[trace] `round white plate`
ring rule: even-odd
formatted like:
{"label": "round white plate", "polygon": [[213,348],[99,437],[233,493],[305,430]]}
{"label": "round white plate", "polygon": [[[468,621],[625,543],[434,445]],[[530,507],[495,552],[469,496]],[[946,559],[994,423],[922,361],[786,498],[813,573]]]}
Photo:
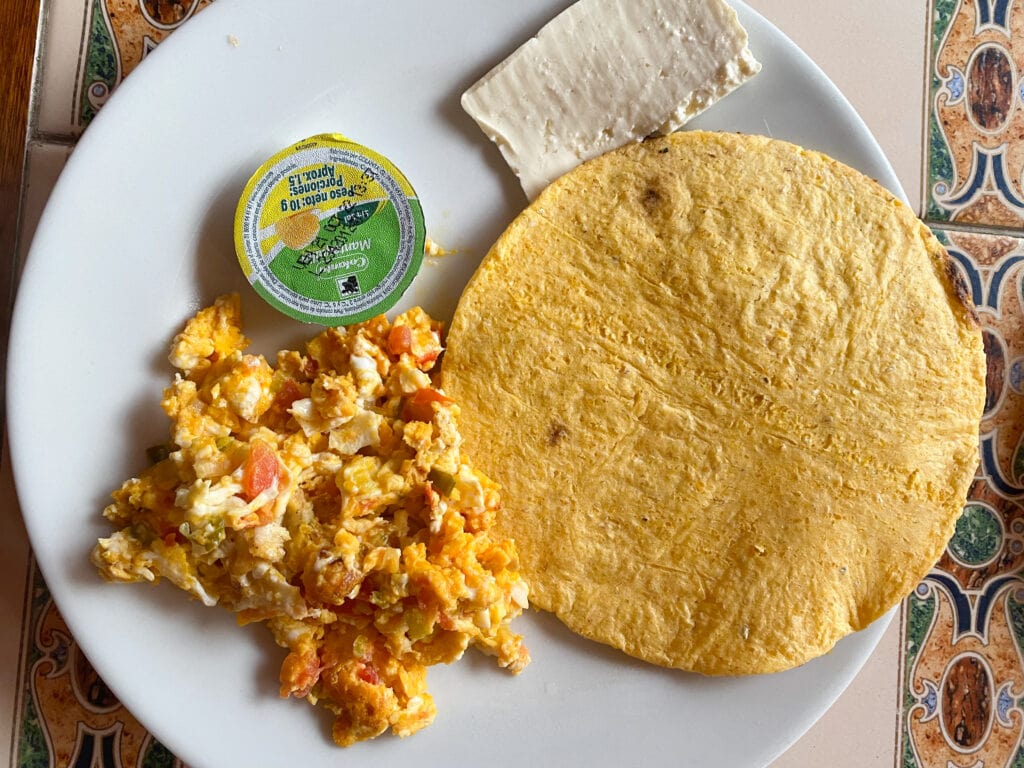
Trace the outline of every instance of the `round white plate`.
{"label": "round white plate", "polygon": [[[431,670],[430,683],[440,711],[436,723],[407,741],[386,737],[342,751],[329,741],[329,717],[303,702],[277,698],[277,671],[282,655],[261,626],[239,629],[226,611],[204,609],[170,587],[104,585],[87,560],[94,540],[109,531],[100,514],[111,490],[144,465],[144,447],[166,440],[167,425],[157,401],[172,372],[164,359],[171,336],[193,311],[229,289],[242,292],[247,331],[261,353],[299,342],[313,331],[268,309],[246,284],[232,254],[232,216],[243,183],[260,162],[291,142],[319,132],[341,132],[389,156],[418,188],[431,238],[460,253],[427,264],[399,308],[419,303],[436,316],[449,318],[462,287],[491,242],[526,202],[516,180],[459,105],[460,93],[562,8],[565,0],[335,2],[263,0],[219,0],[160,46],[120,88],[84,135],[52,194],[28,258],[16,306],[9,360],[9,435],[17,489],[36,557],[59,608],[88,659],[130,710],[179,756],[196,768],[207,766],[519,766],[549,759],[580,765],[763,766],[802,734],[846,686],[876,644],[886,620],[842,642],[831,654],[788,673],[741,679],[709,679],[646,665],[572,635],[548,615],[532,614],[516,623],[530,645],[535,662],[516,679],[472,651],[457,665]],[[763,72],[691,125],[775,135],[839,157],[899,192],[898,181],[863,123],[824,75],[772,25],[736,1]]]}

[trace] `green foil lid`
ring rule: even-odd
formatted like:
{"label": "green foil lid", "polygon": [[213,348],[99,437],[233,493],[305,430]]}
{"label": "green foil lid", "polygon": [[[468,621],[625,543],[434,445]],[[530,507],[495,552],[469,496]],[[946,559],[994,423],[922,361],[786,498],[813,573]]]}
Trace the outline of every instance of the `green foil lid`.
{"label": "green foil lid", "polygon": [[336,327],[362,321],[387,311],[399,300],[421,267],[426,232],[420,203],[409,181],[387,158],[338,134],[323,134],[306,139],[275,154],[250,177],[239,202],[234,223],[235,248],[239,263],[253,288],[269,303],[287,315],[302,321]]}

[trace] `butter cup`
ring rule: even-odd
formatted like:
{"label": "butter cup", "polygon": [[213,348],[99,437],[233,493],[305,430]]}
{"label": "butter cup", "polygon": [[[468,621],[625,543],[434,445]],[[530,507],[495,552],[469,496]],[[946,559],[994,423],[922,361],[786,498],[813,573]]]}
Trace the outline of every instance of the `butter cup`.
{"label": "butter cup", "polygon": [[421,267],[426,232],[420,203],[409,181],[386,157],[339,134],[322,134],[305,139],[278,152],[257,169],[245,186],[236,211],[234,226],[235,249],[240,266],[255,291],[276,309],[300,321],[331,326],[354,324],[387,311],[400,299]]}

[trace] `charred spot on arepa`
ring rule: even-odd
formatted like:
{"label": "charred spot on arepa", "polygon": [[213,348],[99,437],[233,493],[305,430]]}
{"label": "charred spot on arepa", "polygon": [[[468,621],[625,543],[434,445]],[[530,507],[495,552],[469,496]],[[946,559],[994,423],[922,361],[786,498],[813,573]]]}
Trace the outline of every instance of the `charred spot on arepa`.
{"label": "charred spot on arepa", "polygon": [[567,426],[559,421],[552,421],[547,430],[547,445],[554,447],[558,445],[568,436],[569,432]]}
{"label": "charred spot on arepa", "polygon": [[980,318],[977,312],[969,285],[962,269],[943,247],[943,263],[945,274],[949,281],[956,299],[963,307],[972,321],[980,327]]}
{"label": "charred spot on arepa", "polygon": [[652,185],[648,185],[641,195],[641,204],[648,213],[654,212],[659,206],[662,201],[662,197],[658,190]]}

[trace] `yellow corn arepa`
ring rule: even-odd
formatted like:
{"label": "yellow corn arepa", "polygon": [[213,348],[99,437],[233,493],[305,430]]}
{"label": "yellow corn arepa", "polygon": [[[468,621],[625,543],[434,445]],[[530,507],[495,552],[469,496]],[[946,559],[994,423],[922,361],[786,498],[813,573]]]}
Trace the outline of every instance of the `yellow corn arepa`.
{"label": "yellow corn arepa", "polygon": [[933,235],[901,202],[875,182],[825,155],[766,137],[691,131],[623,148],[586,163],[554,183],[507,228],[473,278],[452,321],[443,368],[444,390],[466,406],[462,423],[467,453],[503,487],[502,533],[515,538],[535,606],[553,611],[573,630],[650,662],[712,674],[762,673],[790,668],[828,651],[842,637],[867,625],[904,597],[940,556],[960,513],[977,461],[977,429],[983,407],[985,363],[980,327],[957,269]]}

